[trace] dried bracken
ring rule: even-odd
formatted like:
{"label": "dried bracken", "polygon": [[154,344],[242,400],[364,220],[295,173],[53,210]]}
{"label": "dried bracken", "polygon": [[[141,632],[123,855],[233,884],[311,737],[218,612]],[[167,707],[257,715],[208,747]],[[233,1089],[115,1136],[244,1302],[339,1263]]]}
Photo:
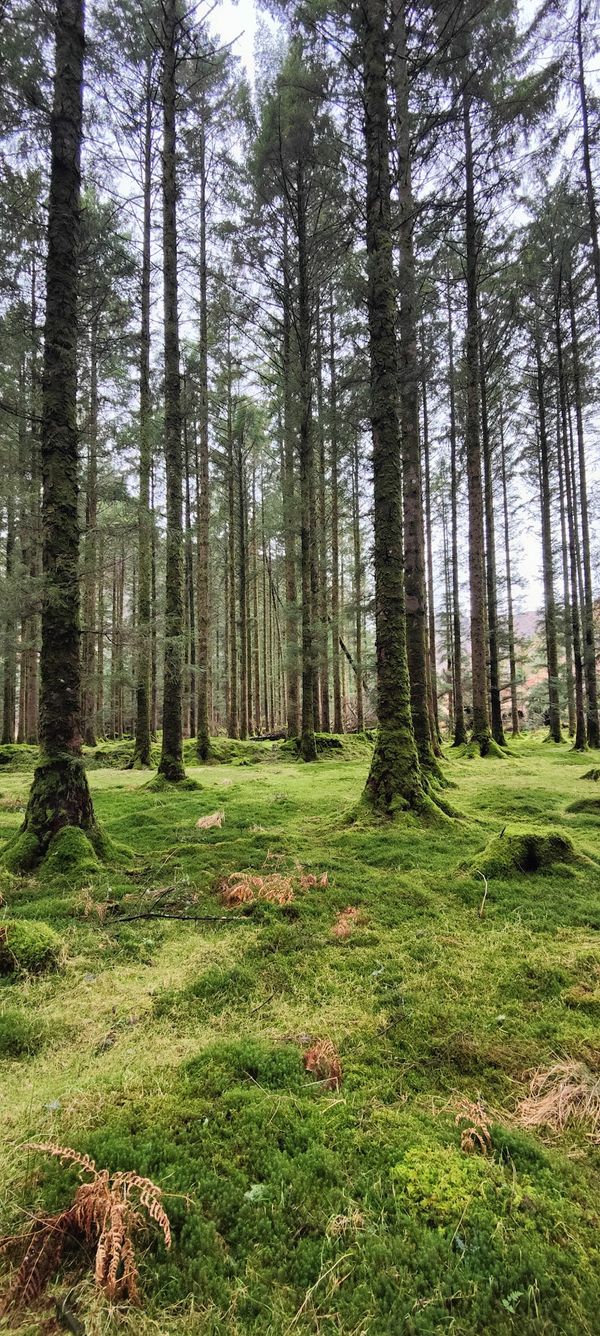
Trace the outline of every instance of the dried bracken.
{"label": "dried bracken", "polygon": [[30,1149],[47,1153],[76,1166],[91,1177],[91,1181],[81,1183],[69,1208],[59,1213],[38,1217],[23,1235],[0,1240],[0,1248],[8,1249],[19,1245],[25,1249],[20,1265],[5,1296],[1,1312],[13,1307],[25,1308],[35,1302],[60,1264],[66,1246],[69,1241],[85,1245],[93,1250],[95,1283],[110,1301],[135,1303],[139,1300],[137,1267],[132,1237],[143,1225],[142,1207],[162,1231],[166,1247],[171,1245],[170,1223],[161,1201],[161,1191],[152,1181],[133,1172],[121,1172],[111,1175],[108,1170],[98,1170],[92,1158],[68,1148],[53,1143],[31,1144]]}
{"label": "dried bracken", "polygon": [[524,1128],[545,1128],[560,1133],[568,1124],[580,1124],[587,1126],[590,1139],[600,1144],[600,1076],[581,1062],[566,1061],[557,1063],[549,1069],[536,1071],[531,1079],[529,1094],[517,1107],[517,1118]]}
{"label": "dried bracken", "polygon": [[264,901],[281,905],[291,903],[294,898],[294,891],[291,877],[276,873],[263,875],[247,872],[233,873],[222,882],[220,890],[223,902],[227,907],[259,901]]}
{"label": "dried bracken", "polygon": [[489,1124],[489,1117],[480,1102],[475,1103],[466,1099],[462,1099],[457,1106],[455,1121],[457,1127],[464,1123],[468,1124],[461,1131],[461,1149],[467,1153],[480,1153],[484,1155],[493,1153],[493,1147]]}
{"label": "dried bracken", "polygon": [[223,824],[225,815],[224,811],[219,810],[199,818],[196,823],[196,828],[202,830],[214,828],[221,828]]}
{"label": "dried bracken", "polygon": [[350,906],[337,914],[336,919],[331,929],[331,935],[338,940],[344,940],[348,938],[356,926],[362,922],[362,915],[360,909]]}
{"label": "dried bracken", "polygon": [[339,1057],[333,1045],[329,1039],[315,1041],[304,1055],[304,1066],[306,1071],[310,1073],[322,1084],[325,1089],[334,1090],[339,1090],[342,1080],[342,1069]]}

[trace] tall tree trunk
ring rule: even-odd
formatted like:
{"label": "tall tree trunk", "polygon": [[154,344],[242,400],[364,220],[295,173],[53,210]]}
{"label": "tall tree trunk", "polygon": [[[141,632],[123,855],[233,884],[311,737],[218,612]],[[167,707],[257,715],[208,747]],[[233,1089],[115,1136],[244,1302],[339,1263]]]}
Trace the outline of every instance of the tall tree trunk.
{"label": "tall tree trunk", "polygon": [[170,782],[184,779],[182,721],[183,652],[183,539],[182,514],[182,429],[179,343],[176,204],[177,198],[176,165],[176,45],[178,24],[176,0],[163,0],[163,59],[162,82],[163,136],[162,166],[163,228],[164,346],[166,502],[167,531],[166,536],[164,681],[163,694],[163,732],[159,774]]}
{"label": "tall tree trunk", "polygon": [[239,736],[244,741],[248,735],[248,648],[247,595],[247,535],[246,516],[245,475],[243,455],[243,446],[244,442],[243,431],[240,431],[236,446],[237,481],[238,491],[238,593],[240,640],[240,721]]}
{"label": "tall tree trunk", "polygon": [[465,158],[465,225],[467,305],[465,351],[466,367],[466,403],[465,436],[467,467],[469,522],[469,567],[473,716],[472,737],[483,756],[489,752],[491,739],[487,693],[485,581],[485,550],[479,414],[478,285],[478,265],[479,243],[474,187],[474,169],[471,122],[471,98],[468,78],[465,77],[462,99]]}
{"label": "tall tree trunk", "polygon": [[86,499],[86,523],[83,562],[83,587],[82,706],[84,743],[93,748],[96,744],[95,691],[96,647],[95,619],[96,615],[97,542],[97,504],[98,498],[97,475],[98,405],[98,331],[95,317],[92,317],[90,348],[90,385],[89,440]]}
{"label": "tall tree trunk", "polygon": [[152,163],[152,62],[148,60],[146,75],[143,174],[143,206],[139,396],[139,488],[138,511],[138,564],[139,576],[135,674],[136,688],[136,715],[133,766],[149,767],[151,763],[151,641],[152,519],[150,507],[151,441],[150,340],[151,215]]}
{"label": "tall tree trunk", "polygon": [[515,637],[510,544],[510,530],[507,477],[502,405],[500,405],[500,441],[504,531],[505,562],[506,578],[509,664],[511,704],[511,724],[513,737],[519,734],[519,718],[517,694],[517,671],[515,645]]}
{"label": "tall tree trunk", "polygon": [[467,736],[465,722],[462,677],[462,650],[458,556],[458,487],[457,442],[452,309],[451,298],[450,275],[448,270],[446,276],[448,323],[449,395],[449,411],[451,470],[451,539],[452,561],[453,651],[454,672],[453,685],[454,722],[453,745],[459,746],[465,743]]}
{"label": "tall tree trunk", "polygon": [[307,762],[317,760],[315,733],[315,652],[313,628],[313,565],[314,463],[312,413],[310,305],[309,301],[306,211],[306,190],[303,170],[300,163],[297,169],[296,191],[297,203],[298,285],[299,428],[301,515],[302,648],[302,709],[300,755]]}
{"label": "tall tree trunk", "polygon": [[358,436],[355,436],[352,460],[352,516],[354,563],[355,628],[356,672],[356,726],[359,733],[364,730],[363,665],[362,598],[362,561],[359,504],[360,500],[359,481],[359,459]]}
{"label": "tall tree trunk", "polygon": [[210,755],[209,714],[209,638],[210,622],[209,599],[209,552],[210,532],[208,409],[208,323],[207,300],[207,200],[206,195],[207,177],[205,131],[203,120],[204,112],[204,99],[202,99],[200,118],[199,203],[200,245],[200,321],[199,356],[199,490],[197,520],[198,557],[197,561],[198,685],[197,708],[197,753],[200,761],[206,762]]}
{"label": "tall tree trunk", "polygon": [[252,609],[252,648],[253,670],[252,674],[253,688],[253,718],[254,732],[259,735],[261,731],[261,694],[260,671],[258,577],[256,486],[256,467],[253,462],[252,475],[252,532],[251,555]]}
{"label": "tall tree trunk", "polygon": [[283,298],[282,319],[283,323],[282,350],[284,463],[282,481],[285,557],[286,604],[287,733],[289,738],[299,737],[300,731],[299,694],[297,585],[296,577],[295,476],[294,462],[295,442],[293,404],[291,290],[289,265],[288,218],[286,213],[284,217],[283,248]]}
{"label": "tall tree trunk", "polygon": [[399,223],[399,263],[400,327],[399,360],[404,540],[404,568],[407,648],[410,683],[412,724],[421,768],[440,779],[441,774],[433,752],[430,722],[424,527],[422,498],[421,459],[419,435],[419,371],[417,345],[416,296],[413,232],[415,221],[415,204],[412,187],[409,112],[409,84],[405,0],[393,0],[393,70],[396,105],[395,128],[399,168],[398,193],[400,210]]}
{"label": "tall tree trunk", "polygon": [[557,469],[559,488],[559,503],[563,589],[563,634],[565,649],[565,670],[569,736],[575,736],[576,726],[575,685],[572,632],[572,616],[570,594],[569,551],[567,535],[566,504],[564,480],[560,412],[560,398],[557,394],[556,432]]}
{"label": "tall tree trunk", "polygon": [[573,288],[570,282],[569,295],[572,358],[573,366],[573,388],[575,405],[578,457],[584,593],[583,602],[584,661],[585,669],[588,743],[592,747],[600,747],[600,730],[598,700],[592,573],[585,440],[583,423],[578,336]]}
{"label": "tall tree trunk", "polygon": [[441,739],[439,723],[437,684],[437,663],[432,538],[430,455],[429,438],[429,420],[424,340],[422,350],[422,399],[423,421],[423,443],[425,498],[425,527],[427,574],[428,642],[429,661],[428,668],[432,744],[436,755],[441,754]]}
{"label": "tall tree trunk", "polygon": [[326,467],[325,434],[323,399],[322,366],[323,356],[323,335],[320,314],[320,306],[317,310],[316,341],[316,372],[319,438],[319,460],[317,514],[319,570],[318,605],[319,633],[319,675],[320,697],[320,719],[322,731],[327,733],[331,731],[329,700],[328,610],[327,567]]}
{"label": "tall tree trunk", "polygon": [[[190,476],[192,471],[192,463],[190,459],[188,425],[188,409],[187,396],[184,387],[184,421],[183,428],[184,450],[185,522],[185,590],[187,637],[187,667],[188,671],[187,710],[188,737],[196,737],[196,619],[191,498]],[[196,459],[194,459],[194,470],[196,485],[196,497],[198,497],[198,471]],[[195,439],[192,445],[196,456]]]}
{"label": "tall tree trunk", "polygon": [[535,329],[536,387],[538,416],[539,466],[544,596],[544,612],[549,702],[549,738],[556,743],[562,742],[559,691],[558,654],[552,535],[550,480],[550,466],[544,386],[544,378],[539,331]]}
{"label": "tall tree trunk", "polygon": [[478,336],[482,442],[483,446],[486,549],[485,553],[486,569],[490,691],[492,737],[501,748],[506,746],[502,718],[500,683],[499,645],[494,501],[493,486],[492,451],[487,404],[487,383],[481,319],[478,314]]}
{"label": "tall tree trunk", "polygon": [[40,672],[40,765],[36,769],[22,832],[10,852],[13,865],[32,866],[46,851],[50,841],[64,826],[75,826],[91,834],[96,831],[92,802],[81,758],[80,707],[79,549],[77,397],[77,261],[80,226],[80,155],[82,131],[82,84],[84,49],[83,0],[57,0],[54,96],[51,118],[51,154],[46,275],[46,307],[41,442],[43,489],[42,518],[43,543],[42,564],[44,578]]}
{"label": "tall tree trunk", "polygon": [[332,649],[333,703],[334,712],[333,727],[334,733],[339,734],[343,733],[343,721],[339,641],[340,629],[340,585],[339,562],[339,453],[337,399],[337,376],[335,352],[335,322],[333,289],[331,293],[329,323],[330,431],[331,507],[331,603]]}
{"label": "tall tree trunk", "polygon": [[408,808],[422,808],[425,798],[412,724],[406,638],[401,487],[401,444],[397,402],[396,287],[393,258],[390,179],[390,150],[386,69],[386,13],[384,0],[366,0],[356,15],[362,49],[364,126],[366,158],[366,221],[369,343],[371,376],[370,407],[373,439],[376,644],[379,731],[364,795],[375,809],[390,816]]}
{"label": "tall tree trunk", "polygon": [[575,528],[575,498],[573,494],[570,459],[565,375],[562,345],[561,318],[561,306],[562,284],[559,278],[555,307],[555,329],[560,417],[560,424],[558,441],[559,451],[562,441],[562,452],[570,579],[572,640],[575,680],[575,729],[574,750],[585,750],[587,743],[584,702],[584,679],[580,624],[576,533]]}
{"label": "tall tree trunk", "polygon": [[16,537],[14,483],[15,472],[11,449],[8,455],[8,482],[6,504],[5,574],[7,590],[4,630],[3,716],[2,723],[2,744],[14,744],[16,727],[17,631],[17,621],[15,611],[16,591],[13,586],[16,557]]}
{"label": "tall tree trunk", "polygon": [[228,518],[229,630],[229,700],[228,733],[231,738],[238,738],[237,677],[238,666],[235,563],[236,555],[235,530],[235,470],[232,393],[231,332],[228,325],[227,338],[227,484]]}

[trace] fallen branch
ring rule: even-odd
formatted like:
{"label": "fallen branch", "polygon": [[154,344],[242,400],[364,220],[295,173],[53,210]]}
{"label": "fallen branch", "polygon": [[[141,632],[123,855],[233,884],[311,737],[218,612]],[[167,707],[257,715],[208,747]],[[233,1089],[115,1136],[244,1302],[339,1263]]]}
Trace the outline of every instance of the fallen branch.
{"label": "fallen branch", "polygon": [[222,922],[226,923],[251,920],[249,915],[219,915],[169,914],[149,910],[135,915],[125,916],[113,920],[114,924],[129,922],[145,919],[163,919],[171,921]]}

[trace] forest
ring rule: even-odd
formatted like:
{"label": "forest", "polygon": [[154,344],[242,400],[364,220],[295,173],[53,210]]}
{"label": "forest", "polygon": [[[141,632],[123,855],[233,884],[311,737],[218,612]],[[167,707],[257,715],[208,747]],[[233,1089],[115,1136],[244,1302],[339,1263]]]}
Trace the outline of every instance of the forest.
{"label": "forest", "polygon": [[436,1336],[595,1336],[600,1304],[600,730],[598,692],[600,653],[600,219],[600,10],[595,0],[87,0],[0,0],[0,1329],[26,1336],[219,1336]]}

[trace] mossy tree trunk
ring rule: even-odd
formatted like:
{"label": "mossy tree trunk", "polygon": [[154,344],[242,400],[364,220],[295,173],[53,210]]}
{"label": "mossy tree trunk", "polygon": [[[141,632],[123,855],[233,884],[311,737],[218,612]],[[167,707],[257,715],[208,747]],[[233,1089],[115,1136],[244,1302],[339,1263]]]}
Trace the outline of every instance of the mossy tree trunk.
{"label": "mossy tree trunk", "polygon": [[[437,686],[437,660],[432,539],[431,488],[428,399],[427,388],[427,374],[424,339],[422,339],[422,378],[421,387],[423,426],[424,496],[427,581],[428,637],[428,689],[430,705],[432,743],[435,754],[441,754],[441,736],[440,731]],[[445,564],[445,576],[449,573]]]}
{"label": "mossy tree trunk", "polygon": [[534,346],[536,366],[536,389],[538,417],[539,469],[544,597],[544,613],[549,702],[549,738],[556,743],[562,742],[559,691],[557,628],[554,583],[554,561],[553,556],[549,457],[544,378],[539,330],[536,326],[534,337]]}
{"label": "mossy tree trunk", "polygon": [[576,501],[571,470],[569,443],[567,401],[561,325],[562,293],[562,270],[559,269],[555,303],[555,330],[560,418],[559,439],[559,452],[562,443],[565,509],[567,532],[571,599],[570,604],[575,685],[575,727],[574,750],[585,750],[587,741],[584,700],[584,678],[579,607],[576,519]]}
{"label": "mossy tree trunk", "polygon": [[166,501],[167,530],[166,535],[164,683],[163,694],[163,734],[159,774],[170,782],[184,779],[182,714],[184,618],[183,608],[182,443],[182,424],[179,337],[176,204],[177,196],[176,167],[176,79],[178,18],[176,0],[164,0],[162,32],[163,41],[162,96],[163,124],[162,175],[163,215],[164,358]]}
{"label": "mossy tree trunk", "polygon": [[210,757],[209,703],[209,644],[210,622],[209,599],[209,537],[210,515],[209,486],[209,442],[208,437],[209,415],[208,392],[207,225],[207,188],[206,140],[204,120],[205,108],[204,94],[201,94],[199,136],[199,212],[200,250],[199,259],[200,279],[199,302],[200,307],[199,354],[199,467],[198,476],[199,490],[197,516],[197,623],[198,631],[196,728],[197,732],[197,756],[204,763]]}
{"label": "mossy tree trunk", "polygon": [[302,163],[299,161],[296,175],[296,210],[298,279],[298,313],[297,320],[299,393],[298,397],[300,468],[302,630],[302,709],[300,754],[305,762],[317,760],[315,733],[315,652],[313,628],[313,581],[314,449],[312,415],[311,332],[308,269],[305,178]]}
{"label": "mossy tree trunk", "polygon": [[487,399],[487,375],[481,318],[479,312],[478,322],[479,366],[481,406],[481,428],[483,449],[486,545],[485,549],[490,691],[492,737],[499,746],[506,747],[506,741],[503,728],[500,683],[499,640],[494,500],[493,479],[492,443],[490,432]]}
{"label": "mossy tree trunk", "polygon": [[98,491],[98,412],[99,408],[98,389],[98,335],[97,318],[92,314],[90,338],[90,383],[89,434],[83,567],[82,716],[83,737],[86,746],[96,747],[96,648],[97,644],[96,625],[97,540]]}
{"label": "mossy tree trunk", "polygon": [[44,855],[53,836],[68,825],[91,834],[97,833],[92,803],[81,755],[80,706],[79,548],[77,394],[77,328],[78,306],[77,262],[80,225],[80,157],[82,130],[82,85],[84,50],[83,0],[57,0],[54,93],[51,120],[51,149],[41,441],[42,479],[43,582],[39,728],[41,761],[34,775],[23,829],[12,852],[13,866],[31,866]]}
{"label": "mossy tree trunk", "polygon": [[462,675],[462,648],[458,559],[458,482],[454,355],[452,310],[450,274],[448,269],[446,276],[448,324],[449,425],[450,430],[451,506],[452,603],[453,672],[453,699],[454,713],[453,746],[460,746],[466,742],[466,730],[464,710]]}
{"label": "mossy tree trunk", "polygon": [[359,450],[358,435],[355,435],[352,457],[352,519],[354,562],[355,637],[356,665],[356,728],[361,733],[364,729],[363,657],[363,629],[362,625],[363,611],[363,571],[360,520]]}
{"label": "mossy tree trunk", "polygon": [[587,475],[585,441],[583,424],[579,344],[572,280],[569,284],[569,302],[572,362],[579,472],[579,482],[584,595],[583,602],[584,659],[586,691],[587,730],[588,742],[591,747],[600,747],[600,724],[599,719],[594,612]]}
{"label": "mossy tree trunk", "polygon": [[343,724],[339,635],[340,631],[340,583],[339,560],[339,453],[338,430],[337,389],[337,374],[335,352],[335,316],[333,290],[331,294],[329,319],[330,437],[331,507],[331,610],[332,644],[333,710],[333,731],[337,734],[343,733]]}
{"label": "mossy tree trunk", "polygon": [[401,484],[401,447],[397,395],[398,360],[396,342],[396,279],[394,270],[390,189],[390,143],[388,114],[386,10],[384,0],[367,0],[355,13],[363,63],[364,132],[366,155],[366,221],[369,343],[371,376],[370,387],[374,485],[374,542],[378,719],[378,735],[365,792],[366,801],[380,813],[391,816],[400,809],[421,807],[425,798],[412,725],[406,641]]}
{"label": "mossy tree trunk", "polygon": [[291,292],[287,205],[284,204],[282,274],[282,349],[283,403],[283,459],[282,478],[286,598],[285,621],[287,701],[287,734],[289,738],[298,737],[300,730],[299,700],[297,581],[296,577],[295,478],[295,451],[293,405]]}
{"label": "mossy tree trunk", "polygon": [[420,763],[425,770],[438,776],[439,770],[433,750],[430,721],[424,526],[422,498],[421,455],[419,433],[419,370],[417,345],[416,288],[413,236],[415,221],[415,203],[412,187],[409,114],[409,89],[406,21],[404,0],[393,0],[393,68],[395,103],[395,132],[398,166],[399,225],[398,229],[400,318],[399,364],[402,453],[402,490],[404,509],[404,567],[407,649],[410,682],[412,722]]}
{"label": "mossy tree trunk", "polygon": [[14,609],[14,591],[12,587],[16,558],[16,540],[14,478],[15,471],[12,449],[10,445],[7,457],[8,469],[6,508],[5,572],[7,595],[3,634],[4,638],[2,744],[12,744],[15,740],[16,716],[16,686],[17,664],[16,642],[17,634],[17,621]]}
{"label": "mossy tree trunk", "polygon": [[466,384],[465,440],[467,465],[469,529],[469,568],[473,712],[472,737],[483,756],[489,751],[491,738],[487,690],[484,517],[481,469],[478,325],[478,308],[477,299],[480,238],[475,204],[474,169],[471,118],[471,99],[468,73],[464,70],[462,104],[465,159],[465,238],[466,260],[466,328],[465,344]]}
{"label": "mossy tree trunk", "polygon": [[143,174],[143,219],[141,289],[139,439],[138,559],[139,578],[136,659],[136,716],[133,764],[140,767],[149,767],[151,763],[150,691],[151,567],[152,563],[152,519],[150,507],[151,441],[150,341],[151,214],[152,166],[152,63],[149,58],[146,71]]}
{"label": "mossy tree trunk", "polygon": [[500,444],[505,555],[509,663],[511,702],[511,723],[513,737],[519,734],[519,719],[517,693],[517,673],[515,643],[514,613],[512,587],[512,577],[507,473],[506,466],[506,454],[503,422],[502,403],[500,403]]}

